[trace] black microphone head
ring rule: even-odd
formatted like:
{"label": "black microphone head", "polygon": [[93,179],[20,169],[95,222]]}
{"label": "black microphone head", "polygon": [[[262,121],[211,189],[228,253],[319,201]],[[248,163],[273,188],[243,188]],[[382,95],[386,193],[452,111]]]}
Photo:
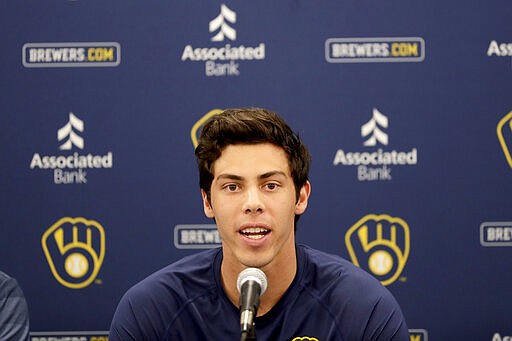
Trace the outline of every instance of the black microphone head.
{"label": "black microphone head", "polygon": [[260,295],[263,295],[267,288],[267,278],[264,272],[257,268],[246,268],[238,275],[237,282],[237,288],[240,293],[242,286],[246,281],[252,280],[256,282],[260,285],[261,291]]}

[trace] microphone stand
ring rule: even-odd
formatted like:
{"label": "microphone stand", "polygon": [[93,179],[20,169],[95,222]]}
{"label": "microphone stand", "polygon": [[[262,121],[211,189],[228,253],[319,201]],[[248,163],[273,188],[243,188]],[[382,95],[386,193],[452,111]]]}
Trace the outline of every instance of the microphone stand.
{"label": "microphone stand", "polygon": [[[256,341],[255,328],[254,318],[256,314],[257,309],[255,306],[256,310],[255,311],[249,310],[244,310],[241,315],[241,323],[244,327],[241,328],[241,341]],[[256,303],[259,304],[259,302]],[[251,321],[253,322],[248,322]]]}
{"label": "microphone stand", "polygon": [[254,332],[254,327],[253,327],[248,331],[242,331],[241,334],[241,341],[256,341],[256,336]]}

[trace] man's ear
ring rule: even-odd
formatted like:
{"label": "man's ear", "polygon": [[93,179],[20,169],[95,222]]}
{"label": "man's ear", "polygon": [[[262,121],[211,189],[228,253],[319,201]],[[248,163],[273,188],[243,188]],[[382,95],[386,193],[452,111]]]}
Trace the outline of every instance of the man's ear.
{"label": "man's ear", "polygon": [[309,181],[305,181],[307,182],[301,187],[295,209],[295,214],[299,215],[305,212],[306,209],[308,204],[308,199],[310,195],[311,191],[311,185]]}
{"label": "man's ear", "polygon": [[209,218],[213,218],[215,217],[213,209],[208,199],[207,194],[203,189],[201,189],[201,193],[203,201],[203,207],[205,215]]}

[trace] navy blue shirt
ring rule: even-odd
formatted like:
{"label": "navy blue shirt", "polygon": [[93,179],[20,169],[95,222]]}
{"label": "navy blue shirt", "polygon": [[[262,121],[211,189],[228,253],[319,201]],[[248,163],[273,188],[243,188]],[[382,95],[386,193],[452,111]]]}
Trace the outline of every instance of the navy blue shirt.
{"label": "navy blue shirt", "polygon": [[[276,305],[264,315],[256,318],[255,329],[258,340],[347,340],[386,340],[409,341],[407,326],[399,306],[389,291],[370,275],[342,258],[303,246],[297,245],[297,273],[290,287]],[[239,310],[227,297],[221,285],[220,272],[223,251],[219,248],[202,252],[182,259],[151,275],[130,289],[122,298],[115,313],[111,327],[109,341],[126,340],[240,340]]]}

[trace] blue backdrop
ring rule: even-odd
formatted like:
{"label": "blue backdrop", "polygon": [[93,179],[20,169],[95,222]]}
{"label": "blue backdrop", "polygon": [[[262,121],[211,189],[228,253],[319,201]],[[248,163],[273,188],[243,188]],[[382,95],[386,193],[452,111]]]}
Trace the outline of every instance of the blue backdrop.
{"label": "blue backdrop", "polygon": [[205,118],[227,107],[261,106],[279,112],[308,144],[313,158],[311,177],[313,189],[310,204],[298,227],[298,242],[345,257],[374,275],[392,291],[404,311],[413,340],[504,340],[512,335],[512,274],[510,263],[512,252],[512,59],[511,2],[507,0],[429,1],[226,1],[166,1],[29,0],[0,2],[0,24],[2,41],[0,89],[0,168],[1,202],[0,269],[18,279],[28,300],[33,341],[72,336],[80,340],[105,340],[113,312],[124,291],[155,270],[203,248],[220,245],[213,223],[203,215],[194,156],[194,140]]}

